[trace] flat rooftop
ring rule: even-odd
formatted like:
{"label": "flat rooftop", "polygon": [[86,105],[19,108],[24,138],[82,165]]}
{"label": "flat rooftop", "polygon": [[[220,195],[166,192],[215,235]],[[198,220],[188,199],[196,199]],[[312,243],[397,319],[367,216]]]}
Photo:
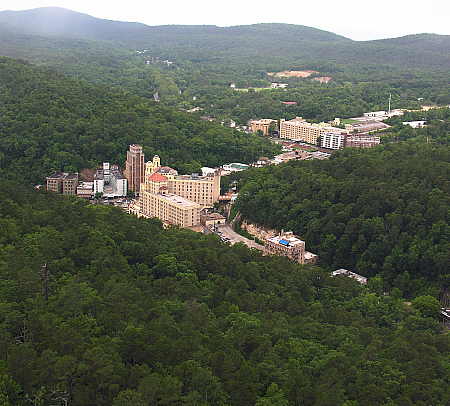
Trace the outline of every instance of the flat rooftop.
{"label": "flat rooftop", "polygon": [[180,205],[187,208],[195,208],[200,207],[200,205],[190,200],[184,198],[180,196],[173,194],[158,194],[158,197],[171,203],[175,204]]}
{"label": "flat rooftop", "polygon": [[277,244],[287,247],[294,247],[302,244],[306,244],[301,240],[293,236],[276,236],[274,237],[268,238],[268,241]]}

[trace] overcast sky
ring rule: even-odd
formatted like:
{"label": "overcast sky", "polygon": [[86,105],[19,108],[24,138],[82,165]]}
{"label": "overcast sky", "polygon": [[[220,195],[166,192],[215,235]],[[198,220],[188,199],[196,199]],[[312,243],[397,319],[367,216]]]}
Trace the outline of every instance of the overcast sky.
{"label": "overcast sky", "polygon": [[272,22],[299,24],[324,29],[357,40],[377,39],[400,36],[415,33],[425,33],[450,34],[450,0],[306,0],[283,0],[279,1],[253,0],[131,0],[123,1],[101,0],[0,0],[0,10],[20,10],[48,6],[58,6],[89,14],[96,17],[124,21],[136,21],[151,25],[176,24],[207,24],[224,26]]}

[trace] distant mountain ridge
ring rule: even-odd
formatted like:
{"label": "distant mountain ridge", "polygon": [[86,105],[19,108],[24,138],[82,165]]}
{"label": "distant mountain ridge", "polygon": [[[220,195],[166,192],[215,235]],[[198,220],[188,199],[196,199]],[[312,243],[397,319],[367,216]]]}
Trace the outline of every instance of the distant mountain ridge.
{"label": "distant mountain ridge", "polygon": [[[370,41],[356,41],[327,31],[299,25],[271,23],[225,27],[206,25],[199,26],[181,25],[148,26],[141,23],[106,20],[57,7],[48,7],[22,11],[0,11],[0,30],[11,36],[28,35],[57,38],[109,41],[129,49],[151,49],[154,54],[194,61],[213,62],[243,58],[250,63],[255,59],[272,61],[276,58],[283,58],[288,63],[304,62],[313,60],[343,64],[355,63],[362,64],[434,69],[446,69],[450,64],[450,35],[418,34],[396,38]],[[0,55],[3,49],[0,44]]]}

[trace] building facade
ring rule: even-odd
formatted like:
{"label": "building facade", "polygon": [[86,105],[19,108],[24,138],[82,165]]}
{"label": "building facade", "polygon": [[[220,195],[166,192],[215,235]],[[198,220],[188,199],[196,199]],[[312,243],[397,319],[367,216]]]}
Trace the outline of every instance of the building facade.
{"label": "building facade", "polygon": [[94,176],[94,194],[101,193],[105,197],[117,197],[126,196],[128,191],[127,186],[127,180],[122,174],[118,166],[113,164],[111,167],[109,163],[103,163],[102,169],[97,170]]}
{"label": "building facade", "polygon": [[270,134],[270,127],[272,123],[277,123],[277,121],[276,120],[268,119],[262,119],[260,120],[252,120],[250,123],[251,131],[254,133],[258,133],[256,132],[261,131],[264,136],[269,136]]}
{"label": "building facade", "polygon": [[139,195],[140,190],[140,186],[143,181],[144,177],[145,169],[145,159],[143,151],[142,146],[135,144],[129,146],[129,151],[127,151],[127,155],[126,166],[124,174],[127,182],[128,189]]}
{"label": "building facade", "polygon": [[129,212],[146,217],[158,217],[163,221],[170,224],[178,225],[182,227],[191,227],[200,224],[200,211],[204,208],[211,208],[219,200],[220,192],[220,176],[218,172],[211,173],[205,176],[194,175],[178,175],[177,171],[169,167],[161,166],[159,157],[155,156],[152,161],[148,162],[145,167],[145,177],[144,181],[141,185],[141,190],[138,203],[132,206]]}
{"label": "building facade", "polygon": [[347,147],[360,148],[370,148],[379,145],[381,140],[379,136],[368,135],[364,135],[360,134],[361,135],[348,135],[346,138],[345,146]]}
{"label": "building facade", "polygon": [[77,193],[76,191],[77,196],[83,198],[87,199],[91,199],[93,197],[94,191],[93,193],[94,187],[94,182],[81,182],[77,187]]}
{"label": "building facade", "polygon": [[344,130],[333,127],[326,123],[321,123],[317,124],[308,122],[301,117],[295,117],[297,118],[287,121],[283,119],[280,122],[280,138],[306,142],[310,144],[317,145],[319,140],[324,134],[329,133],[341,134]]}
{"label": "building facade", "polygon": [[67,195],[76,195],[78,183],[78,173],[74,173],[56,172],[46,178],[47,190],[56,193]]}
{"label": "building facade", "polygon": [[267,238],[265,241],[264,254],[269,255],[274,255],[285,256],[292,260],[301,264],[305,264],[305,242],[296,237],[292,232],[286,232],[274,237]]}
{"label": "building facade", "polygon": [[334,133],[325,133],[320,137],[321,143],[320,142],[321,147],[331,149],[337,150],[345,147],[345,140],[346,138],[344,134]]}

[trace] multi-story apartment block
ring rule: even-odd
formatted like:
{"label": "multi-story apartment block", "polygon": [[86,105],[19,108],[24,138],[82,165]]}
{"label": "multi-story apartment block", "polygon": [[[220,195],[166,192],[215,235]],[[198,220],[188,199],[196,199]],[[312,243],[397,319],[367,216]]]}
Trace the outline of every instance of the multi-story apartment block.
{"label": "multi-story apartment block", "polygon": [[129,189],[139,195],[140,190],[140,186],[143,181],[145,168],[145,159],[143,151],[142,146],[135,144],[132,145],[131,144],[127,153],[126,167],[124,173],[127,180],[127,185]]}
{"label": "multi-story apartment block", "polygon": [[360,134],[358,135],[348,135],[346,138],[346,142],[345,146],[347,147],[362,148],[370,148],[379,145],[381,140],[379,136],[367,135]]}
{"label": "multi-story apartment block", "polygon": [[76,192],[78,184],[78,173],[69,173],[57,172],[46,178],[47,190],[56,193],[67,195],[76,195]]}
{"label": "multi-story apartment block", "polygon": [[342,129],[333,127],[326,123],[322,123],[316,124],[308,122],[301,117],[297,117],[294,119],[289,121],[283,120],[280,121],[280,138],[306,142],[310,144],[317,145],[319,138],[327,133],[335,133],[339,134],[343,132]]}
{"label": "multi-story apartment block", "polygon": [[265,242],[264,251],[265,255],[278,255],[285,256],[292,260],[301,264],[305,264],[305,242],[296,237],[292,232],[287,232],[274,237],[267,238]]}
{"label": "multi-story apartment block", "polygon": [[254,133],[258,133],[256,132],[261,131],[264,136],[269,136],[270,134],[270,127],[272,123],[277,123],[277,121],[272,119],[263,119],[259,120],[252,120],[250,123],[251,131]]}
{"label": "multi-story apartment block", "polygon": [[321,147],[331,149],[337,150],[343,148],[344,149],[346,136],[344,134],[334,133],[325,133],[320,137],[321,143],[320,142]]}
{"label": "multi-story apartment block", "polygon": [[127,180],[122,174],[118,166],[113,164],[111,167],[109,163],[103,163],[102,169],[97,170],[94,176],[94,194],[102,193],[104,197],[118,197],[127,195]]}
{"label": "multi-story apartment block", "polygon": [[141,190],[139,202],[130,209],[133,213],[146,217],[158,217],[165,222],[186,227],[194,226],[200,224],[200,211],[204,208],[210,208],[219,200],[220,192],[220,176],[218,172],[210,173],[205,176],[200,176],[196,174],[190,175],[178,175],[177,171],[169,167],[161,166],[159,157],[155,156],[152,161],[148,162],[145,169],[145,181],[141,185]]}

